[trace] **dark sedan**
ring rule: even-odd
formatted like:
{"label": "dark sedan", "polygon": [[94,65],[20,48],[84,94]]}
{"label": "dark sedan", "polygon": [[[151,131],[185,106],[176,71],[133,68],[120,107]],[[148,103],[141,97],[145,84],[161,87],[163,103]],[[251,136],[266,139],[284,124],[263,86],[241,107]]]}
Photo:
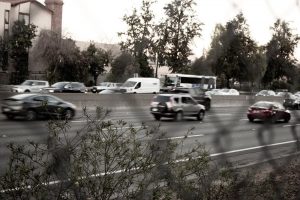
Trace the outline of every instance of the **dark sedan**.
{"label": "dark sedan", "polygon": [[74,117],[76,110],[76,106],[70,103],[59,98],[51,95],[35,94],[20,94],[8,98],[3,100],[2,109],[2,113],[9,119],[13,119],[18,116],[23,117],[27,120],[34,120],[38,118],[44,118],[67,119],[71,119]]}
{"label": "dark sedan", "polygon": [[265,121],[274,122],[282,120],[285,122],[289,122],[290,118],[291,120],[291,115],[289,111],[285,109],[283,105],[282,104],[277,102],[260,101],[258,102],[257,102],[253,105],[249,107],[247,114],[247,116],[250,122],[252,122],[257,119],[260,120]]}
{"label": "dark sedan", "polygon": [[86,86],[82,83],[78,82],[58,82],[54,84],[47,88],[43,88],[43,92],[56,93],[83,93],[87,92]]}

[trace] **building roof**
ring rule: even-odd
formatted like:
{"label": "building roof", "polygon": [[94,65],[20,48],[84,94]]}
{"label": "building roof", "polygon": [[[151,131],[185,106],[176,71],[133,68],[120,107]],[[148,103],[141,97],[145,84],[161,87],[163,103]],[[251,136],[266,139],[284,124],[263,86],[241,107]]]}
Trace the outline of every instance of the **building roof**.
{"label": "building roof", "polygon": [[30,2],[37,1],[35,0],[0,0],[8,3],[11,3],[12,5],[13,6],[17,5],[17,4]]}
{"label": "building roof", "polygon": [[26,3],[30,2],[35,3],[41,7],[51,12],[53,12],[43,4],[36,0],[0,0],[0,1],[4,2],[11,3],[12,6],[15,6],[19,4]]}

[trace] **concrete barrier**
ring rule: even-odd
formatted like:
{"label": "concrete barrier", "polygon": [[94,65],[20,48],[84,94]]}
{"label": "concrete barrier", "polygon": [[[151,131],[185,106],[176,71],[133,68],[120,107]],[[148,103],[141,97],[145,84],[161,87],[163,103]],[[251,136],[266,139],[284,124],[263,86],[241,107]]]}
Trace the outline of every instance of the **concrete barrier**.
{"label": "concrete barrier", "polygon": [[[73,103],[80,108],[85,107],[90,108],[94,108],[97,106],[108,108],[114,108],[119,107],[117,108],[140,107],[149,107],[154,94],[99,94],[89,93],[85,94],[69,93],[54,93],[53,95],[65,100]],[[283,102],[283,97],[257,97],[250,95],[240,95],[238,96],[212,96],[212,107],[226,107],[247,106],[251,105],[255,102],[262,100]],[[5,92],[0,92],[1,99],[3,99],[16,94],[17,93]]]}

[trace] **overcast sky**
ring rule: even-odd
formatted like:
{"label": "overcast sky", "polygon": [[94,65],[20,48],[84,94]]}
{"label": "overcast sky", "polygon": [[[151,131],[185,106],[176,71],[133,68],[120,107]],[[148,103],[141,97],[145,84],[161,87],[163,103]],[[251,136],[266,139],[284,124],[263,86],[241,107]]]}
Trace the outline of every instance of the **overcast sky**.
{"label": "overcast sky", "polygon": [[[204,49],[208,49],[215,26],[218,23],[224,24],[235,17],[238,13],[242,11],[249,25],[252,38],[261,45],[266,44],[271,38],[271,33],[270,28],[274,23],[277,18],[283,19],[290,23],[290,27],[294,30],[294,33],[300,34],[300,0],[195,0],[197,4],[196,10],[199,21],[203,23],[201,37],[195,40],[192,47],[196,57],[200,57]],[[101,42],[106,43],[118,43],[119,39],[117,35],[118,32],[126,31],[126,27],[121,18],[126,14],[130,14],[134,8],[139,8],[141,4],[142,0],[64,0],[63,17],[63,34],[71,37],[76,40]],[[172,0],[157,0],[158,2],[154,8],[155,16],[159,19],[163,17],[163,6]],[[300,62],[300,43],[296,51],[296,57]],[[42,2],[45,0],[38,0]]]}

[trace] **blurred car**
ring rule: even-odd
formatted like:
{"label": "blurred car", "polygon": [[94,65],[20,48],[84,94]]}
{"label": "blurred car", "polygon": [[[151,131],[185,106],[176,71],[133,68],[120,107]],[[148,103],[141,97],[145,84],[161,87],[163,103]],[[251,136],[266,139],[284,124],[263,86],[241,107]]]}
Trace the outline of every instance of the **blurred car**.
{"label": "blurred car", "polygon": [[300,97],[300,91],[298,91],[294,93],[295,96]]}
{"label": "blurred car", "polygon": [[281,120],[283,120],[285,122],[289,122],[290,118],[291,120],[291,115],[289,111],[285,109],[283,105],[281,103],[277,102],[261,101],[259,101],[257,102],[248,108],[247,116],[250,122],[252,122],[257,119],[259,120],[266,121],[275,122]]}
{"label": "blurred car", "polygon": [[123,84],[119,83],[107,82],[103,82],[101,83],[97,86],[93,86],[91,90],[94,93],[98,93],[104,90],[110,89],[112,90],[119,89],[119,87]]}
{"label": "blurred car", "polygon": [[235,89],[231,89],[223,88],[225,89],[220,89],[213,93],[215,94],[212,95],[231,95],[231,96],[235,95],[239,95],[239,92]]}
{"label": "blurred car", "polygon": [[49,83],[48,81],[38,80],[27,80],[25,81],[19,85],[16,85],[12,87],[11,91],[14,92],[20,93],[29,92],[41,92],[43,88],[48,87],[49,87]]}
{"label": "blurred car", "polygon": [[83,83],[77,82],[58,82],[54,84],[50,86],[52,87],[43,88],[43,92],[56,93],[86,93],[87,91],[87,89]]}
{"label": "blurred car", "polygon": [[170,93],[185,93],[189,94],[200,104],[204,106],[206,111],[210,110],[211,106],[211,96],[208,94],[207,94],[205,90],[197,87],[193,88],[178,88],[171,90],[170,89]]}
{"label": "blurred car", "polygon": [[71,119],[75,116],[76,109],[75,105],[71,103],[54,96],[45,94],[21,94],[15,95],[10,97],[3,100],[2,108],[2,113],[9,119],[13,119],[18,116],[24,117],[27,120],[34,120],[38,118],[43,117]]}
{"label": "blurred car", "polygon": [[206,95],[210,95],[210,96],[215,94],[221,89],[211,89],[213,90],[209,90],[205,92]]}
{"label": "blurred car", "polygon": [[255,95],[256,96],[276,96],[276,93],[272,90],[262,90]]}
{"label": "blurred car", "polygon": [[100,92],[98,93],[101,94],[112,94],[121,93],[120,89],[107,89],[103,90]]}
{"label": "blurred car", "polygon": [[288,93],[284,96],[285,98],[283,102],[283,106],[288,109],[295,109],[299,110],[300,108],[300,97],[292,94],[293,93]]}
{"label": "blurred car", "polygon": [[150,109],[151,113],[154,117],[156,120],[160,120],[162,116],[163,117],[172,118],[177,121],[178,121],[182,120],[185,116],[189,116],[196,117],[196,119],[200,121],[204,119],[205,113],[205,107],[202,105],[197,103],[195,99],[188,94],[160,94],[155,96],[154,96],[153,100],[152,100]]}

